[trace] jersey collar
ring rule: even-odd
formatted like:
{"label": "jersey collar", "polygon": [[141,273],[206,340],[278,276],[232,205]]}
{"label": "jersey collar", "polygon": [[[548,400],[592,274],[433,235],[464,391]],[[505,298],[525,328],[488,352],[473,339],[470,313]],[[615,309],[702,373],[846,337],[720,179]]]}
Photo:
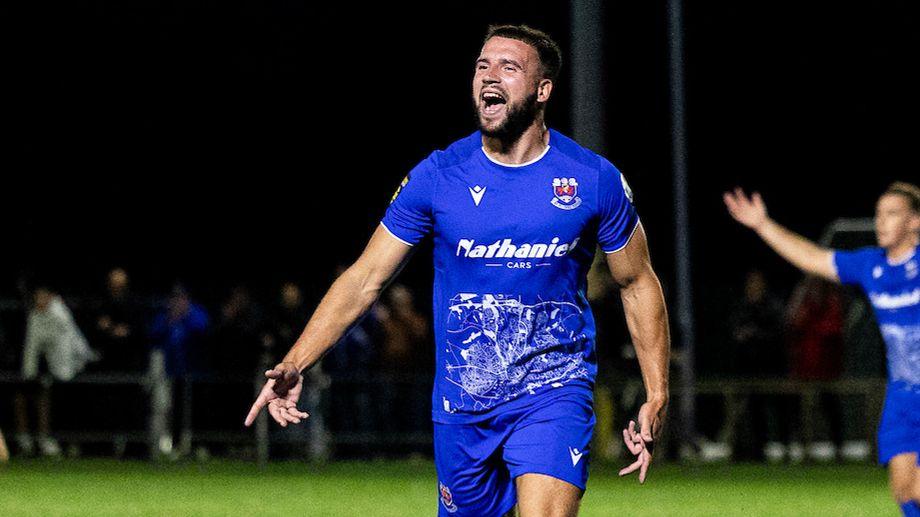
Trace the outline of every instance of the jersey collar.
{"label": "jersey collar", "polygon": [[520,164],[511,164],[498,161],[489,155],[484,146],[481,146],[482,153],[491,162],[502,167],[515,168],[525,167],[538,162],[549,152],[551,146],[549,142],[552,138],[552,134],[551,130],[547,130],[549,134],[547,138],[548,142],[545,148],[538,156],[531,160]]}

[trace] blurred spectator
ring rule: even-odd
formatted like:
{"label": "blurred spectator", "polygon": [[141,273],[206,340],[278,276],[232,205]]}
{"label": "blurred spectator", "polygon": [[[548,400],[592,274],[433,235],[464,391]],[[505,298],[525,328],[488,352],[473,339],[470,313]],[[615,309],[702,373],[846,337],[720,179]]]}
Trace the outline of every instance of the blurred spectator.
{"label": "blurred spectator", "polygon": [[787,362],[783,339],[783,307],[781,302],[769,289],[765,276],[760,270],[754,269],[746,274],[743,297],[733,308],[729,316],[730,339],[734,348],[734,356],[737,358],[733,373],[749,377],[769,377],[786,376]]}
{"label": "blurred spectator", "polygon": [[162,351],[167,375],[172,378],[181,377],[190,371],[190,359],[200,345],[208,329],[209,317],[204,308],[191,300],[187,291],[181,284],[176,284],[172,289],[165,307],[155,315],[150,327],[150,336],[153,348]]}
{"label": "blurred spectator", "polygon": [[249,289],[243,286],[233,288],[228,298],[222,303],[220,315],[213,337],[211,351],[208,355],[212,366],[220,373],[235,375],[252,375],[262,368],[263,337],[265,332],[264,315],[260,306],[253,300]]}
{"label": "blurred spectator", "polygon": [[17,351],[7,337],[2,321],[0,321],[0,370],[9,370],[14,369],[18,363]]}
{"label": "blurred spectator", "polygon": [[94,369],[114,372],[139,371],[145,369],[147,357],[142,324],[142,309],[140,303],[131,291],[129,276],[123,268],[115,268],[108,273],[105,292],[97,305],[93,314],[93,323],[94,327],[93,344],[99,350],[101,357],[100,361],[94,365]]}
{"label": "blurred spectator", "polygon": [[[173,456],[173,433],[177,425],[181,433],[178,454],[187,454],[191,447],[191,395],[188,377],[190,370],[190,355],[199,351],[208,329],[209,321],[206,310],[191,300],[183,285],[177,283],[171,291],[165,307],[154,316],[150,329],[153,350],[150,363],[150,375],[154,379],[151,430],[158,454]],[[181,422],[177,422],[173,417],[176,401],[181,405]]]}
{"label": "blurred spectator", "polygon": [[396,375],[416,372],[426,364],[421,358],[428,355],[421,347],[428,337],[428,321],[415,309],[413,296],[410,290],[401,284],[395,284],[388,289],[384,303],[378,308],[378,315],[384,334],[384,340],[380,358],[380,365],[383,372]]}
{"label": "blurred spectator", "polygon": [[[628,426],[629,419],[635,415],[644,401],[644,391],[634,346],[624,319],[620,291],[610,272],[606,254],[599,247],[587,275],[587,297],[590,302],[595,320],[598,369],[598,381],[595,388],[594,403],[596,419],[594,438],[597,453],[595,457],[611,461],[619,458],[624,449],[620,430]],[[611,384],[627,382],[617,396],[612,395]],[[675,359],[679,357],[677,350],[672,350],[672,372],[681,366]],[[677,426],[666,426],[666,433]]]}
{"label": "blurred spectator", "polygon": [[[194,428],[225,432],[239,429],[239,416],[251,400],[254,378],[265,378],[262,374],[267,368],[264,364],[264,335],[265,331],[264,314],[260,306],[253,298],[249,289],[242,284],[232,288],[220,306],[213,331],[208,340],[207,365],[216,375],[215,382],[196,383],[195,387],[193,412],[195,419]],[[219,451],[221,444],[211,444]]]}
{"label": "blurred spectator", "polygon": [[587,297],[591,304],[595,317],[596,333],[595,342],[603,347],[603,353],[598,353],[598,360],[601,365],[598,370],[598,375],[609,381],[614,380],[621,381],[627,376],[639,378],[640,374],[638,363],[628,330],[622,317],[611,317],[623,312],[619,289],[610,273],[606,260],[606,255],[602,250],[598,250],[587,277],[588,282]]}
{"label": "blurred spectator", "polygon": [[[845,313],[843,292],[839,286],[815,276],[808,276],[797,286],[791,297],[787,314],[792,378],[805,381],[827,381],[839,379],[842,368],[843,333]],[[811,444],[810,454],[817,457],[832,458],[842,445],[845,426],[839,397],[822,391],[818,405],[819,427],[815,442]]]}
{"label": "blurred spectator", "polygon": [[381,401],[378,407],[383,432],[421,432],[430,418],[430,398],[421,379],[421,375],[429,370],[433,363],[433,346],[428,341],[428,321],[416,310],[411,290],[400,284],[394,284],[388,290],[377,311],[384,337],[379,360],[380,370],[389,380],[379,391]]}
{"label": "blurred spectator", "polygon": [[[281,361],[281,357],[273,357],[273,353],[280,348],[285,349],[294,343],[300,336],[307,322],[309,315],[300,287],[292,282],[286,282],[281,286],[278,301],[269,319],[271,323],[262,340],[265,352],[262,362],[262,371]],[[329,456],[331,439],[327,430],[327,411],[322,395],[329,386],[329,380],[325,374],[323,364],[319,363],[304,373],[305,379],[301,402],[310,414],[304,426],[294,426],[287,430],[290,436],[294,433],[299,433],[307,444],[307,456],[314,461],[325,461]],[[339,409],[334,401],[331,408],[338,414],[351,408]],[[334,389],[330,396],[337,402],[342,394],[337,394]],[[264,377],[259,376],[259,385]],[[354,418],[355,414],[348,417]],[[251,392],[247,395],[251,398]]]}
{"label": "blurred spectator", "polygon": [[[770,290],[764,274],[760,270],[754,269],[746,274],[742,299],[735,305],[729,316],[730,340],[733,346],[734,355],[737,359],[734,374],[749,378],[784,378],[788,370],[783,338],[782,304]],[[766,394],[753,394],[749,400],[749,419],[738,423],[750,425],[748,432],[740,435],[750,439],[734,444],[735,459],[762,459],[762,455],[770,455],[777,446],[786,441],[787,427],[784,408],[786,401],[782,396]]]}
{"label": "blurred spectator", "polygon": [[844,313],[842,292],[837,286],[817,277],[810,276],[799,284],[791,297],[787,314],[792,376],[800,380],[830,380],[838,378],[841,370],[842,360],[843,325]]}
{"label": "blurred spectator", "polygon": [[[380,335],[380,329],[377,315],[378,307],[375,306],[328,352],[322,363],[322,368],[330,377],[331,387],[329,391],[329,426],[333,434],[352,433],[370,433],[377,430],[377,413],[375,409],[372,394],[378,391],[379,386],[375,383],[377,375],[374,367]],[[341,264],[337,269],[337,274],[341,275],[347,267]],[[364,451],[353,450],[349,452],[359,453]]]}
{"label": "blurred spectator", "polygon": [[[90,303],[88,309],[91,341],[100,354],[100,360],[91,365],[90,371],[118,374],[134,374],[146,370],[149,357],[144,325],[145,321],[143,306],[132,291],[128,274],[123,268],[113,268],[107,274],[104,288],[97,299]],[[143,393],[139,387],[125,385],[125,389],[103,391],[94,397],[96,403],[80,411],[82,418],[99,423],[100,428],[112,433],[115,456],[122,456],[127,448],[128,433],[146,428],[149,411],[143,404],[136,404],[137,397]],[[112,407],[124,408],[116,414],[111,411]]]}
{"label": "blurred spectator", "polygon": [[83,370],[87,363],[97,358],[73,319],[72,314],[59,295],[45,287],[38,287],[33,291],[31,308],[27,320],[25,342],[22,360],[22,377],[28,381],[35,381],[26,394],[18,393],[14,402],[17,424],[16,443],[24,453],[29,454],[34,450],[34,443],[29,433],[28,414],[29,401],[33,402],[37,413],[37,444],[43,455],[60,455],[60,448],[51,434],[51,392],[52,378],[58,381],[67,381]]}
{"label": "blurred spectator", "polygon": [[[293,344],[303,331],[309,316],[309,312],[304,302],[302,292],[299,286],[291,281],[282,285],[278,302],[269,318],[270,320],[269,330],[263,339],[263,345],[272,353],[280,347],[285,348]],[[281,360],[281,357],[272,357],[266,364],[270,367]]]}

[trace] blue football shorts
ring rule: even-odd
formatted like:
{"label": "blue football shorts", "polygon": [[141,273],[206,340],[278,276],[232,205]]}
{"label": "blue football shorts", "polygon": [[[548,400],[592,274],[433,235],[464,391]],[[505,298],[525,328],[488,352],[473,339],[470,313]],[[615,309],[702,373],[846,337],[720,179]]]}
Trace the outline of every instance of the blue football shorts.
{"label": "blue football shorts", "polygon": [[515,478],[528,473],[544,474],[564,481],[584,490],[587,482],[590,447],[595,421],[591,392],[586,388],[570,388],[564,387],[540,394],[534,404],[521,408],[497,412],[476,423],[434,423],[435,460],[438,477],[439,516],[466,516],[487,517],[503,515],[516,505]]}
{"label": "blue football shorts", "polygon": [[885,465],[895,456],[906,453],[920,453],[920,393],[889,385],[878,432],[878,442],[879,460],[881,464]]}

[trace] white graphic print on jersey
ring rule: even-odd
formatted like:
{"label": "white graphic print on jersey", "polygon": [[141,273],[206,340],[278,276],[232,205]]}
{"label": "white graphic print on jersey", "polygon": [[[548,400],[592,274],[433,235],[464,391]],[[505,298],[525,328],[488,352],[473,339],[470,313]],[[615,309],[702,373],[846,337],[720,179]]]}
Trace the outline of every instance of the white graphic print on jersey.
{"label": "white graphic print on jersey", "polygon": [[587,337],[583,332],[585,321],[581,310],[575,303],[556,301],[543,301],[530,305],[522,303],[519,298],[506,295],[462,293],[451,298],[447,327],[448,339],[447,380],[461,388],[460,400],[450,401],[450,411],[461,409],[482,410],[547,385],[560,386],[570,379],[588,378],[589,374],[582,354],[578,353]]}
{"label": "white graphic print on jersey", "polygon": [[888,361],[891,381],[907,383],[914,390],[920,390],[920,326],[908,326],[892,324],[885,324],[880,326],[885,341],[888,347]]}

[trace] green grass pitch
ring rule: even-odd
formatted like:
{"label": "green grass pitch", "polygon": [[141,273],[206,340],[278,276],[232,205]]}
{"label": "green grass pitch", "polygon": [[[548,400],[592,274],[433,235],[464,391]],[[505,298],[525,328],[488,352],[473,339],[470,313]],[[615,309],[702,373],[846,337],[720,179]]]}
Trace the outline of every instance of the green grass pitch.
{"label": "green grass pitch", "polygon": [[[293,462],[273,463],[263,470],[250,463],[217,460],[203,463],[155,464],[135,461],[93,460],[40,461],[27,459],[0,466],[0,516],[39,515],[133,516],[138,515],[186,516],[253,516],[260,515],[347,516],[432,516],[436,514],[437,486],[433,465],[428,462],[341,462],[322,466]],[[745,465],[694,466],[655,465],[645,486],[640,486],[635,478],[617,479],[615,465],[594,464],[587,494],[582,504],[581,516],[782,516],[896,516],[900,514],[888,496],[884,469],[871,466],[775,466]]]}

